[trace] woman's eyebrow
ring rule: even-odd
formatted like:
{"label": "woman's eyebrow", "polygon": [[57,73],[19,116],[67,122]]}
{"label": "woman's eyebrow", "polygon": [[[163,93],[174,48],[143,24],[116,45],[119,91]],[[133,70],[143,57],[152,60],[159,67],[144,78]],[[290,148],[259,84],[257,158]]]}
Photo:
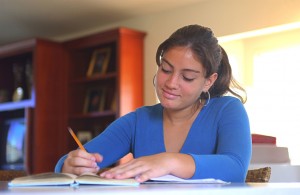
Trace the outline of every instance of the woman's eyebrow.
{"label": "woman's eyebrow", "polygon": [[[200,73],[202,72],[192,69],[183,69],[183,71],[187,71],[196,73]],[[175,66],[173,65],[169,62],[169,61],[164,58],[162,58],[162,62],[163,61],[173,68]]]}
{"label": "woman's eyebrow", "polygon": [[169,61],[164,58],[162,58],[162,62],[163,61],[172,67],[174,67]]}

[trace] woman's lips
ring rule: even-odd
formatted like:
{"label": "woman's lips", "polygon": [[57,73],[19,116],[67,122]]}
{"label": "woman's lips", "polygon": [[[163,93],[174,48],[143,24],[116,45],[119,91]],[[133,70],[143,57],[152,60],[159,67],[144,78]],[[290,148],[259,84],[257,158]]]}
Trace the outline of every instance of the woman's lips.
{"label": "woman's lips", "polygon": [[175,99],[179,96],[177,95],[172,93],[165,90],[161,90],[163,91],[163,96],[168,99]]}

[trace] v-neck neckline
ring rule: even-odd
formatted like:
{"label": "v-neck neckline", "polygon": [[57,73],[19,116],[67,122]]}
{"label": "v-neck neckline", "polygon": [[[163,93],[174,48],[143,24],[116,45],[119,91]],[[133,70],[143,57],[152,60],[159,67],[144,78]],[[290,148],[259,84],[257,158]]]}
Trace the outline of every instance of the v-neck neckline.
{"label": "v-neck neckline", "polygon": [[[206,109],[206,106],[203,106],[200,111],[197,115],[191,126],[191,127],[188,132],[186,137],[178,153],[183,153],[184,150],[188,140],[189,140],[193,130],[195,129],[195,126],[198,121],[202,119],[199,118],[202,117],[202,116]],[[161,130],[161,136],[160,136],[162,141],[162,145],[164,152],[167,152],[165,143],[164,134],[164,129],[163,112],[164,109],[161,105],[161,122],[160,126]]]}

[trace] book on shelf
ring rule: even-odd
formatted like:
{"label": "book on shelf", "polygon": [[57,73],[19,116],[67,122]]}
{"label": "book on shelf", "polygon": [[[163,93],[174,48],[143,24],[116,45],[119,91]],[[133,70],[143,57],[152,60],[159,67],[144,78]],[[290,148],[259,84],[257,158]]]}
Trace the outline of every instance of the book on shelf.
{"label": "book on shelf", "polygon": [[67,185],[76,186],[85,184],[92,185],[104,185],[125,186],[138,186],[139,184],[140,183],[133,179],[111,179],[103,178],[98,175],[91,173],[85,173],[81,175],[78,176],[73,174],[65,173],[58,173],[49,172],[45,173],[42,173],[16,178],[9,182],[8,186],[13,187],[38,186],[46,186]]}

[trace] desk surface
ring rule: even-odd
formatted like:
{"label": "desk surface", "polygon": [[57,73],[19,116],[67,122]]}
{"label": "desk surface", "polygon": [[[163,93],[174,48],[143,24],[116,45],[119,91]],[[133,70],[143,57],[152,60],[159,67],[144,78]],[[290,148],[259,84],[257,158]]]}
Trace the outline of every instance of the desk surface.
{"label": "desk surface", "polygon": [[300,183],[248,183],[244,184],[242,183],[220,184],[142,184],[136,187],[122,186],[108,186],[86,185],[82,185],[77,187],[63,186],[39,187],[18,187],[11,188],[7,186],[7,182],[0,182],[0,194],[42,194],[40,193],[52,195],[53,194],[88,194],[90,195],[102,193],[115,195],[120,194],[125,195],[129,194],[156,195],[166,195],[166,193],[169,195],[196,194],[207,195],[205,194],[216,195],[227,195],[238,194],[249,195],[247,194],[263,195],[270,194],[275,195],[281,194],[296,195],[300,195]]}

